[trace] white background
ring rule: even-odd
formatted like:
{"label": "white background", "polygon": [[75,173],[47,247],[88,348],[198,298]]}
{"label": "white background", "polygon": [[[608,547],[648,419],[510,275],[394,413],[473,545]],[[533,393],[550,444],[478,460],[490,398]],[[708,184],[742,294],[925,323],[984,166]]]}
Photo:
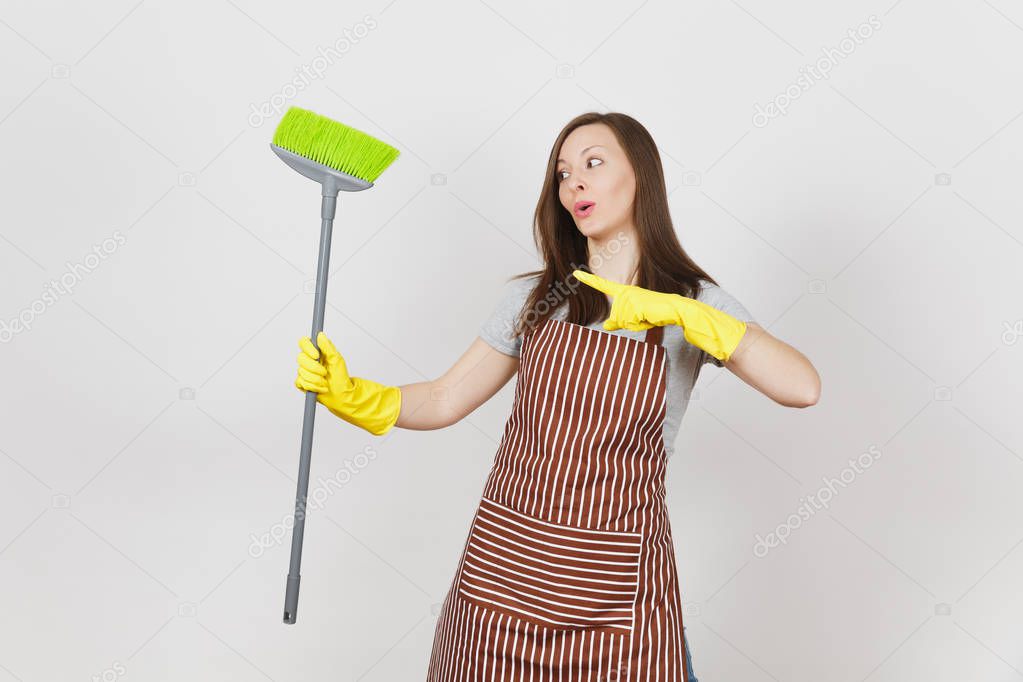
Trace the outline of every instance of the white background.
{"label": "white background", "polygon": [[[396,429],[378,439],[319,410],[311,486],[326,498],[308,521],[298,624],[281,623],[290,534],[256,545],[253,539],[283,530],[293,509],[303,397],[293,386],[297,337],[308,333],[319,226],[319,188],[281,164],[267,145],[287,105],[308,107],[390,142],[403,154],[369,192],[342,196],[335,236],[326,326],[356,375],[396,385],[436,378],[469,346],[508,277],[537,266],[530,223],[551,143],[565,122],[585,110],[628,112],[649,128],[662,154],[676,229],[689,252],[770,331],[807,354],[824,379],[820,403],[806,411],[778,406],[725,371],[706,365],[669,466],[668,492],[693,661],[701,681],[1020,680],[1023,676],[1023,429],[1019,418],[1023,361],[1023,7],[1007,0],[841,2],[424,2],[289,3],[243,0],[0,4],[0,341],[0,586],[0,680],[416,680],[424,677],[435,623],[508,413],[515,381],[460,424],[430,433]],[[873,16],[879,26],[788,102],[787,113],[756,125],[752,116]],[[789,516],[871,447],[880,456],[807,519]],[[757,557],[756,537],[791,530],[786,542]],[[45,295],[77,263],[73,292]],[[317,67],[300,92],[286,86]],[[276,106],[265,119],[251,113],[266,101]]]}

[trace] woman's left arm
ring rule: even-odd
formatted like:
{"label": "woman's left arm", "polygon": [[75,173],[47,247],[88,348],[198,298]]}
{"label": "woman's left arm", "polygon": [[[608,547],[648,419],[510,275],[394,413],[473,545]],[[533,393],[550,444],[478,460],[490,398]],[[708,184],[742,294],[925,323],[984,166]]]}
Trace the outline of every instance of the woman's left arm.
{"label": "woman's left arm", "polygon": [[779,404],[794,407],[807,407],[817,403],[821,389],[819,375],[806,357],[796,349],[772,335],[754,322],[742,320],[706,302],[672,293],[659,292],[617,282],[577,269],[572,273],[579,281],[612,297],[613,301],[604,328],[608,330],[621,329],[642,330],[654,325],[680,325],[686,340],[712,357],[746,382]]}
{"label": "woman's left arm", "polygon": [[795,348],[774,336],[754,322],[746,322],[746,331],[724,366],[746,383],[781,405],[792,407],[808,407],[817,403],[821,392],[821,381],[818,373],[808,358]]}

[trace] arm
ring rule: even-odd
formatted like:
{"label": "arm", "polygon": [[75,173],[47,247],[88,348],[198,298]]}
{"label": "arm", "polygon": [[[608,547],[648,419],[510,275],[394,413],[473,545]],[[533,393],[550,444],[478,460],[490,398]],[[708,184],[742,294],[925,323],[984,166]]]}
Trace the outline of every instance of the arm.
{"label": "arm", "polygon": [[810,361],[797,349],[775,337],[754,322],[747,322],[745,333],[729,358],[724,362],[724,366],[746,383],[781,405],[792,407],[807,407],[816,404],[820,396],[821,384],[819,375]]}
{"label": "arm", "polygon": [[452,425],[471,413],[498,392],[518,370],[519,358],[495,350],[477,336],[474,341],[458,360],[440,377],[431,381],[401,385],[402,407],[395,426],[415,430],[432,430]]}
{"label": "arm", "polygon": [[349,375],[346,361],[324,332],[318,334],[318,349],[307,336],[299,339],[298,372],[294,385],[300,390],[317,392],[317,401],[338,417],[375,435],[384,435],[395,426],[419,430],[437,429],[457,422],[495,394],[518,369],[519,357],[498,352],[478,337],[457,362],[439,379],[400,386],[385,385],[366,378]]}
{"label": "arm", "polygon": [[683,329],[686,340],[716,359],[715,365],[726,367],[744,381],[780,404],[793,407],[806,407],[816,403],[820,393],[820,378],[810,361],[793,347],[776,338],[753,321],[746,322],[714,305],[730,308],[749,319],[746,310],[716,285],[701,293],[701,297],[711,294],[708,302],[670,293],[659,292],[611,281],[580,269],[572,273],[578,280],[613,297],[610,313],[604,324],[605,329],[645,329],[653,325],[680,325]]}

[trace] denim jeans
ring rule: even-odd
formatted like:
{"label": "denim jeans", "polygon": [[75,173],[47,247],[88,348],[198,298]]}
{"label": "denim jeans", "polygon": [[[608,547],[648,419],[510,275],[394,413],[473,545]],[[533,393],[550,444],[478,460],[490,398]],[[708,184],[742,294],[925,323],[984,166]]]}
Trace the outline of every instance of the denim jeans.
{"label": "denim jeans", "polygon": [[683,626],[683,637],[686,655],[687,674],[689,682],[699,682],[693,670],[692,663],[692,658],[689,649],[688,640],[685,636],[685,626]]}

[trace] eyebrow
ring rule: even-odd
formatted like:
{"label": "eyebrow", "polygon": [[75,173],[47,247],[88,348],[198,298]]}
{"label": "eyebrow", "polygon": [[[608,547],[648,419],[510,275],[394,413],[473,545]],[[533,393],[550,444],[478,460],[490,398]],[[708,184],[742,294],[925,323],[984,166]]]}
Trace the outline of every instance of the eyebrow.
{"label": "eyebrow", "polygon": [[[590,145],[592,146],[586,148],[580,152],[580,155],[584,154],[591,149],[593,149],[597,147],[603,147],[603,145]],[[565,160],[559,157],[556,161],[560,163],[565,162]]]}

